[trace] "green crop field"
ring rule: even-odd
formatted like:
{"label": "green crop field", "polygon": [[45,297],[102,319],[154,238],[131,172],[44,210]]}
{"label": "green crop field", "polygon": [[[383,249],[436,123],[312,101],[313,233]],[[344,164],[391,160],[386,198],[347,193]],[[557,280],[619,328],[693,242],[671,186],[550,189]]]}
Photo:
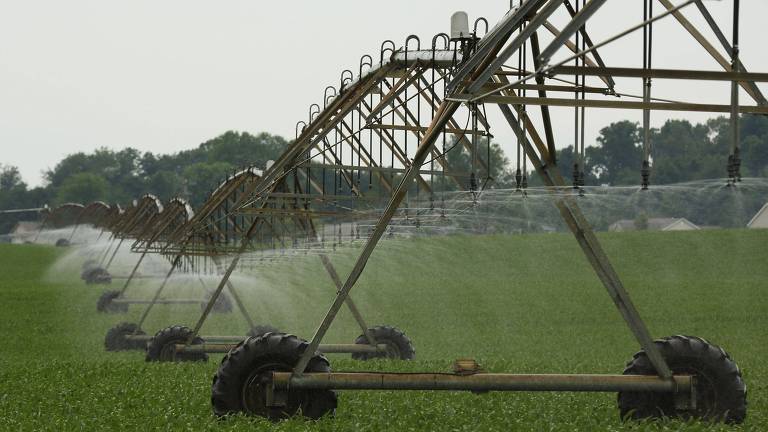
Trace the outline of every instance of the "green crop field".
{"label": "green crop field", "polygon": [[[464,430],[708,430],[707,424],[674,422],[624,424],[619,420],[615,394],[567,393],[341,392],[336,416],[315,422],[294,419],[276,424],[244,417],[216,420],[210,408],[210,384],[222,355],[213,355],[208,363],[187,364],[145,363],[143,352],[105,353],[102,342],[107,329],[121,321],[136,321],[142,309],[133,305],[126,315],[99,315],[94,307],[105,286],[86,286],[79,278],[80,264],[87,258],[75,248],[64,250],[34,245],[0,245],[0,430]],[[620,373],[626,361],[639,349],[571,236],[558,234],[510,236],[461,236],[387,241],[376,251],[353,294],[370,324],[391,324],[404,330],[413,341],[417,354],[415,362],[355,362],[346,355],[329,355],[334,370],[449,371],[454,358],[476,358],[486,371],[532,373]],[[715,430],[768,430],[768,230],[714,230],[695,232],[658,232],[601,234],[604,245],[655,337],[682,334],[701,336],[727,349],[742,369],[748,388],[748,415],[746,423],[735,427],[716,425]],[[318,260],[310,256],[252,269],[234,279],[258,320],[309,339],[331,301],[333,289]],[[153,332],[172,324],[193,325],[200,308],[158,306],[144,329]],[[212,316],[202,333],[245,334],[244,319],[234,314]],[[345,310],[327,336],[326,341],[350,343],[360,332]],[[200,289],[196,277],[173,280],[167,295],[188,296]],[[332,257],[343,273],[349,270],[356,249],[349,246]],[[144,297],[160,282],[142,278],[141,284],[127,292],[129,296]],[[125,255],[112,273],[125,273],[136,257]],[[215,278],[204,279],[212,287]]]}

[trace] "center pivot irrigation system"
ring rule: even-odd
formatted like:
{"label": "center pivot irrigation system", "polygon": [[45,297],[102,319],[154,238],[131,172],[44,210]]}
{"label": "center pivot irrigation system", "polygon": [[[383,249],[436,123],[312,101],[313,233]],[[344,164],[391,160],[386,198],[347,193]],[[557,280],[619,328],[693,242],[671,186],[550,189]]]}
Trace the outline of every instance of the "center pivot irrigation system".
{"label": "center pivot irrigation system", "polygon": [[[576,118],[576,136],[583,135],[584,108],[638,109],[644,111],[644,161],[641,172],[642,187],[649,186],[652,158],[647,135],[651,110],[730,112],[734,128],[733,144],[728,163],[729,185],[739,181],[738,113],[768,113],[765,100],[754,82],[768,80],[768,74],[746,72],[738,51],[738,0],[734,2],[734,35],[731,45],[702,1],[660,2],[662,11],[654,15],[654,0],[641,1],[643,15],[633,27],[598,43],[587,32],[588,21],[607,1],[526,0],[509,11],[498,24],[479,38],[480,19],[471,31],[465,12],[453,15],[451,37],[436,36],[430,48],[421,49],[418,38],[410,36],[401,50],[385,42],[376,65],[369,56],[362,59],[357,76],[345,70],[338,90],[326,88],[322,108],[310,109],[310,119],[284,154],[265,171],[250,200],[232,209],[233,214],[249,211],[278,212],[268,204],[287,187],[295,204],[291,217],[305,221],[310,244],[315,238],[313,220],[323,219],[328,208],[368,221],[375,215],[377,220],[362,231],[366,242],[348,277],[337,281],[338,292],[313,337],[307,342],[289,334],[271,333],[247,339],[227,353],[214,377],[211,402],[216,415],[244,412],[275,419],[299,414],[315,419],[336,410],[336,390],[599,391],[617,393],[622,418],[674,416],[741,422],[746,414],[746,387],[737,366],[722,349],[698,337],[675,336],[654,340],[579,207],[577,193],[563,191],[581,186],[578,164],[572,184],[567,184],[558,171],[549,108],[555,106],[574,107]],[[495,106],[516,136],[521,153],[552,193],[552,200],[641,348],[620,375],[588,375],[483,373],[473,361],[456,362],[455,373],[330,372],[330,363],[319,351],[325,335],[356,284],[376,246],[392,226],[433,216],[440,193],[435,191],[453,181],[481,201],[483,188],[492,180],[483,149],[490,147],[487,109]],[[676,20],[724,70],[718,71],[652,69],[652,24],[661,19]],[[732,83],[730,103],[721,105],[680,102],[651,96],[651,78],[702,82],[721,81]],[[643,68],[608,67],[599,53],[601,48],[635,31],[643,31]],[[220,292],[266,219],[256,217],[247,230],[218,287]],[[638,101],[617,100],[616,76],[642,78],[644,92]],[[690,5],[698,9],[730,60],[724,56],[683,14]],[[470,173],[452,172],[447,152],[466,146],[472,160]],[[363,211],[367,197],[386,198],[384,209]],[[570,17],[560,30],[550,23],[549,18],[558,11]],[[526,109],[540,105],[542,134]],[[740,87],[758,104],[739,106]],[[562,49],[569,51],[562,61],[551,60]],[[573,94],[568,98],[549,97],[554,91]],[[327,171],[334,177],[332,192],[325,181]],[[441,39],[448,39],[445,47],[437,47]],[[372,188],[374,178],[382,187]],[[588,87],[587,77],[596,83]]]}
{"label": "center pivot irrigation system", "polygon": [[[321,103],[310,106],[307,120],[296,124],[296,138],[278,159],[261,171],[250,166],[224,179],[196,213],[180,198],[163,206],[157,198],[147,194],[124,211],[98,202],[85,207],[73,203],[46,212],[44,226],[58,228],[75,225],[68,244],[79,224],[91,224],[111,233],[111,240],[98,259],[84,267],[83,280],[110,284],[113,278],[108,269],[124,240],[133,239],[131,250],[140,255],[120,290],[109,292],[100,304],[105,311],[122,312],[131,304],[147,304],[138,324],[122,323],[106,334],[107,349],[147,348],[147,360],[203,360],[212,352],[226,353],[212,382],[212,408],[219,417],[238,412],[278,419],[300,414],[315,419],[336,411],[338,390],[592,391],[617,392],[621,418],[676,417],[742,422],[746,415],[746,387],[736,364],[724,350],[698,337],[678,336],[653,339],[578,204],[584,183],[584,134],[587,108],[642,110],[643,118],[643,160],[639,177],[642,190],[650,186],[654,159],[649,139],[651,111],[689,111],[729,113],[733,132],[730,155],[725,163],[729,187],[740,182],[739,113],[768,114],[768,103],[755,83],[768,81],[768,73],[748,73],[739,56],[739,0],[733,0],[733,35],[729,40],[701,0],[638,0],[637,23],[602,41],[593,40],[586,28],[608,0],[527,0],[513,6],[494,28],[482,17],[470,25],[466,13],[458,12],[451,17],[451,34],[437,34],[425,48],[417,36],[409,36],[401,48],[386,40],[376,56],[364,55],[355,71],[342,71],[339,87],[326,86]],[[350,295],[378,243],[390,237],[444,231],[453,215],[482,204],[484,191],[495,186],[491,124],[494,117],[513,132],[517,142],[516,189],[524,195],[529,168],[543,181],[555,206],[641,348],[619,375],[590,375],[486,373],[472,360],[456,361],[453,373],[331,372],[325,353],[352,353],[354,358],[413,359],[415,351],[408,336],[392,326],[369,326]],[[258,272],[261,265],[298,255],[318,257],[336,294],[309,342],[255,322],[230,278],[235,271]],[[660,20],[676,21],[720,70],[661,69],[652,67],[653,24]],[[652,79],[731,85],[728,104],[684,102],[652,93]],[[573,108],[575,149],[573,179],[564,180],[557,165],[550,107]],[[155,304],[200,303],[203,311],[193,327],[174,325],[148,337],[141,327]],[[225,287],[247,323],[250,336],[200,336],[200,330],[211,312],[232,301],[225,297]],[[173,272],[220,275],[218,286],[203,299],[161,298]],[[151,299],[127,298],[126,293],[147,254],[157,254],[172,264]],[[631,33],[642,33],[642,68],[608,66],[600,53],[605,46],[622,43]],[[362,331],[353,344],[324,344],[326,333],[345,304]],[[331,260],[334,250],[352,242],[361,247],[351,272],[342,278]],[[637,78],[643,95],[635,96],[621,92],[616,81]],[[695,8],[708,28],[700,31],[685,14]],[[740,93],[746,94],[755,105],[740,105]],[[565,16],[565,24],[558,27],[551,21]],[[714,34],[716,45],[704,34]]]}

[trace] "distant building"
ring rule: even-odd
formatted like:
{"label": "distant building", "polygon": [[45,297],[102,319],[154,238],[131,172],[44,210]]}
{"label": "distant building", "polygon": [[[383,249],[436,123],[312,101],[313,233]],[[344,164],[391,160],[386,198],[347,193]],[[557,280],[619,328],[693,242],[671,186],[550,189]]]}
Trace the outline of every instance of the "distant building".
{"label": "distant building", "polygon": [[755,215],[750,221],[747,225],[747,228],[768,228],[768,203],[766,203]]}
{"label": "distant building", "polygon": [[28,241],[32,241],[40,228],[40,222],[26,221],[19,221],[14,227],[9,234],[13,240],[12,239],[13,243],[24,243]]}
{"label": "distant building", "polygon": [[[694,230],[698,230],[701,228],[684,218],[649,218],[647,221],[647,230],[660,231],[673,231]],[[608,229],[615,232],[630,231],[637,231],[638,229],[635,220],[624,219],[626,220],[620,220],[610,225]]]}

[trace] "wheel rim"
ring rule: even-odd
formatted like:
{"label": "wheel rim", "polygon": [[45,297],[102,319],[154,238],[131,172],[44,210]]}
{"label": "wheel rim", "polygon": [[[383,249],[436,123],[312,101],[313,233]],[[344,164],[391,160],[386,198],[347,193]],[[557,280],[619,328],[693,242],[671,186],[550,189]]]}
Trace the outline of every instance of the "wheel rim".
{"label": "wheel rim", "polygon": [[401,359],[401,351],[398,345],[388,340],[382,341],[377,341],[386,345],[386,348],[384,353],[384,357],[390,359]]}
{"label": "wheel rim", "polygon": [[126,349],[130,347],[130,341],[126,338],[129,336],[133,334],[133,332],[131,331],[124,331],[117,334],[117,340],[115,344],[114,345],[121,350]]}
{"label": "wheel rim", "polygon": [[271,372],[290,372],[293,368],[284,364],[275,362],[265,364],[259,367],[252,372],[245,381],[241,394],[241,399],[244,411],[249,414],[270,418],[278,418],[292,415],[299,409],[299,401],[292,396],[294,392],[290,393],[285,407],[268,407],[266,397],[271,378]]}
{"label": "wheel rim", "polygon": [[172,341],[162,346],[159,355],[159,360],[162,362],[167,362],[174,361],[176,358],[175,347],[176,341]]}
{"label": "wheel rim", "polygon": [[674,374],[679,375],[690,375],[695,377],[696,408],[687,412],[701,418],[707,418],[716,413],[717,403],[717,392],[715,384],[707,374],[695,367],[687,366],[689,367],[676,367],[672,369]]}

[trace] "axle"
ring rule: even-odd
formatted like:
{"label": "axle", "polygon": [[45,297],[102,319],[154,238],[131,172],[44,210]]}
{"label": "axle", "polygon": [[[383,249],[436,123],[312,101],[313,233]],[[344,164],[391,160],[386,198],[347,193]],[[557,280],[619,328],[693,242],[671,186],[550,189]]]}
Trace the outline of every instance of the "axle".
{"label": "axle", "polygon": [[[206,343],[189,345],[179,344],[175,344],[176,352],[195,353],[201,352],[208,353],[227,353],[232,349],[236,347],[238,343],[246,338],[243,337],[237,338],[236,343],[207,343],[209,341],[215,341],[214,337],[206,337],[204,339]],[[322,353],[375,353],[387,351],[387,345],[383,344],[376,345],[354,344],[321,344],[318,350]],[[220,342],[225,337],[221,337]]]}
{"label": "axle", "polygon": [[275,391],[322,389],[327,390],[454,390],[477,391],[581,391],[604,392],[639,391],[683,393],[691,394],[694,378],[686,375],[678,375],[666,380],[657,376],[633,375],[602,375],[526,374],[480,373],[468,375],[462,375],[443,373],[374,373],[364,372],[342,373],[306,373],[298,376],[290,372],[272,372],[272,384]]}
{"label": "axle", "polygon": [[150,299],[114,299],[111,303],[120,304],[185,304],[204,304],[207,302],[202,299],[160,299],[154,301]]}

